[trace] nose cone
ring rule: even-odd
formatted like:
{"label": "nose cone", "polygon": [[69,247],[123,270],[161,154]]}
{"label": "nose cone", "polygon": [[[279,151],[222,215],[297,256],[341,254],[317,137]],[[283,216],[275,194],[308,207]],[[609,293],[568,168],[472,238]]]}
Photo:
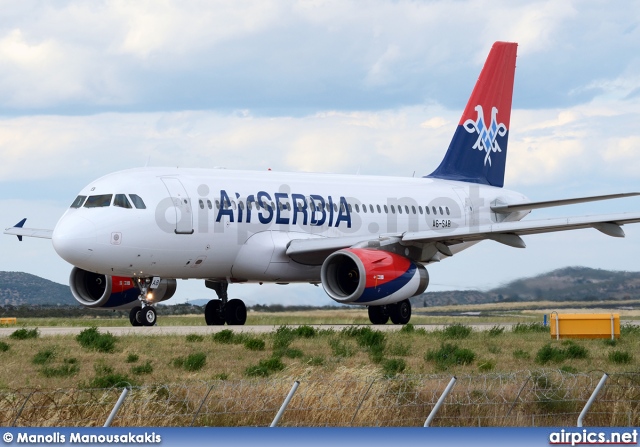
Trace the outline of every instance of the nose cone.
{"label": "nose cone", "polygon": [[92,256],[96,243],[96,228],[94,223],[88,219],[75,213],[63,216],[57,224],[52,235],[52,240],[53,246],[58,255],[71,264],[80,267]]}

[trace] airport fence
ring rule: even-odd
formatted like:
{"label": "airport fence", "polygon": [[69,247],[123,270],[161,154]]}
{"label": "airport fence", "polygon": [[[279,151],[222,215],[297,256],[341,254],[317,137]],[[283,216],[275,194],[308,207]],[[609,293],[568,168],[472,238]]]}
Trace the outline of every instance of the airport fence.
{"label": "airport fence", "polygon": [[[294,378],[226,380],[168,385],[128,387],[124,397],[122,388],[100,389],[25,389],[0,391],[0,425],[32,427],[73,426],[103,426],[111,414],[111,426],[181,426],[270,426],[294,383]],[[450,427],[477,426],[486,427],[575,426],[581,411],[601,380],[602,372],[575,374],[554,370],[542,370],[500,374],[460,375],[429,426]],[[325,376],[299,379],[299,385],[277,426],[303,427],[422,426],[451,380],[451,375],[405,375],[348,379]],[[640,373],[610,374],[584,419],[584,426],[640,426]],[[115,407],[120,398],[122,406]]]}

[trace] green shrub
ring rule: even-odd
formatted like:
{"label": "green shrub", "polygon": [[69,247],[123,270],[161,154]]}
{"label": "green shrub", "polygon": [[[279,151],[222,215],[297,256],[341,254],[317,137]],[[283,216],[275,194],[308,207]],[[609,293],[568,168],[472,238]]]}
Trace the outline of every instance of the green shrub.
{"label": "green shrub", "polygon": [[137,375],[145,374],[149,374],[153,372],[153,368],[150,361],[148,361],[144,363],[139,365],[135,365],[130,368],[131,373]]}
{"label": "green shrub", "polygon": [[103,361],[100,361],[95,364],[94,365],[94,369],[95,373],[99,376],[104,375],[108,375],[114,373],[114,369]]}
{"label": "green shrub", "polygon": [[429,350],[425,355],[425,361],[435,362],[437,369],[446,369],[450,366],[457,365],[464,365],[471,364],[475,359],[475,353],[469,349],[464,348],[460,348],[456,345],[447,343],[442,343],[439,349],[435,350]]}
{"label": "green shrub", "polygon": [[10,338],[20,340],[32,339],[37,338],[39,337],[39,333],[38,328],[30,329],[22,328],[13,332],[10,336]]}
{"label": "green shrub", "polygon": [[281,356],[287,357],[290,358],[300,358],[304,356],[303,352],[299,349],[292,348],[288,348],[282,351],[281,352]]}
{"label": "green shrub", "polygon": [[62,365],[55,367],[45,367],[40,371],[44,376],[48,378],[59,377],[69,377],[74,375],[78,373],[80,368],[77,363],[77,359],[74,358],[64,359],[64,360]]}
{"label": "green shrub", "polygon": [[139,356],[137,354],[133,353],[129,353],[125,361],[127,362],[125,363],[134,363],[138,361],[139,360]]}
{"label": "green shrub", "polygon": [[408,334],[412,334],[415,332],[415,328],[413,324],[409,323],[406,324],[402,326],[402,327],[399,331],[399,333]]}
{"label": "green shrub", "polygon": [[117,373],[109,373],[111,374],[102,375],[94,377],[89,383],[88,386],[90,388],[104,388],[123,387],[131,385],[135,385],[129,377],[125,375]]}
{"label": "green shrub", "polygon": [[0,352],[5,352],[9,350],[10,349],[10,345],[4,342],[0,341]]}
{"label": "green shrub", "polygon": [[234,334],[233,330],[225,329],[221,331],[213,334],[213,340],[216,342],[224,344],[229,344],[233,343],[234,339]]}
{"label": "green shrub", "polygon": [[577,374],[578,372],[577,368],[567,365],[560,367],[560,371],[570,374]]}
{"label": "green shrub", "polygon": [[399,373],[402,373],[406,368],[406,362],[402,359],[386,359],[382,364],[383,372],[386,377],[392,377]]}
{"label": "green shrub", "polygon": [[194,353],[187,356],[183,362],[182,366],[185,370],[193,372],[193,371],[197,371],[201,369],[205,366],[206,362],[206,354],[202,353]]}
{"label": "green shrub", "polygon": [[275,351],[283,350],[287,349],[292,342],[295,338],[294,330],[286,326],[280,326],[273,335],[273,347]]}
{"label": "green shrub", "polygon": [[300,337],[307,338],[312,338],[316,336],[318,331],[314,328],[310,326],[306,325],[303,325],[298,327],[294,330],[295,335]]}
{"label": "green shrub", "polygon": [[55,353],[54,349],[50,348],[45,349],[41,350],[35,354],[32,360],[32,364],[43,365],[51,361],[55,357]]}
{"label": "green shrub", "polygon": [[621,326],[620,330],[621,336],[640,336],[640,326],[629,323]]}
{"label": "green shrub", "polygon": [[527,360],[530,359],[530,353],[521,349],[516,349],[518,350],[513,351],[513,357],[517,359],[523,360]]}
{"label": "green shrub", "polygon": [[204,338],[202,335],[197,334],[190,334],[186,335],[186,342],[201,342],[205,339]]}
{"label": "green shrub", "polygon": [[489,360],[478,361],[478,367],[479,371],[484,372],[488,372],[494,369],[495,367],[495,361]]}
{"label": "green shrub", "polygon": [[78,343],[85,348],[106,353],[112,353],[115,349],[116,337],[109,333],[100,333],[97,328],[94,326],[84,330],[75,337]]}
{"label": "green shrub", "polygon": [[616,350],[609,353],[608,357],[610,362],[620,364],[626,364],[631,363],[632,359],[632,355],[626,351],[620,351]]}
{"label": "green shrub", "polygon": [[567,347],[565,350],[566,358],[573,359],[584,359],[588,358],[588,350],[583,346],[574,343],[574,342],[569,341],[565,343]]}
{"label": "green shrub", "polygon": [[617,341],[616,339],[612,339],[608,338],[610,339],[605,339],[604,338],[603,343],[605,346],[614,347],[617,345]]}
{"label": "green shrub", "polygon": [[272,357],[267,359],[260,361],[258,365],[250,366],[245,370],[245,374],[249,376],[254,376],[265,377],[269,376],[272,372],[279,371],[286,367],[279,357]]}
{"label": "green shrub", "polygon": [[312,356],[307,359],[306,363],[310,366],[323,366],[325,362],[325,360],[323,356]]}
{"label": "green shrub", "polygon": [[329,341],[329,346],[331,347],[332,353],[334,357],[350,357],[355,354],[355,350],[353,346],[349,343],[345,341],[341,340],[337,338],[330,338]]}
{"label": "green shrub", "polygon": [[550,362],[559,363],[566,359],[566,354],[563,349],[551,346],[551,344],[545,344],[537,353],[535,359],[536,362],[543,365]]}
{"label": "green shrub", "polygon": [[464,339],[469,337],[472,332],[472,327],[458,323],[456,323],[448,326],[442,330],[442,334],[445,339]]}
{"label": "green shrub", "polygon": [[487,330],[487,335],[491,337],[495,337],[499,336],[503,334],[505,330],[505,327],[501,327],[496,325],[497,326],[493,326],[488,332]]}
{"label": "green shrub", "polygon": [[256,338],[248,338],[244,343],[245,348],[255,351],[263,351],[265,348],[265,344],[264,340]]}
{"label": "green shrub", "polygon": [[518,323],[512,327],[512,333],[534,333],[549,332],[549,327],[545,326],[541,323]]}

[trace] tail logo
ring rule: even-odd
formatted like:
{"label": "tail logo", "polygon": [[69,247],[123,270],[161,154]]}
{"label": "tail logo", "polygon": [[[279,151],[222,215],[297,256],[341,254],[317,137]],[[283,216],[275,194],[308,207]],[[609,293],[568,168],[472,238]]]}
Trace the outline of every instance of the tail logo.
{"label": "tail logo", "polygon": [[498,111],[497,107],[492,107],[491,120],[489,128],[487,128],[484,119],[483,109],[481,105],[477,105],[475,109],[477,113],[477,119],[475,122],[471,119],[467,119],[464,123],[464,127],[466,131],[472,134],[477,133],[478,137],[472,148],[476,150],[485,151],[486,155],[484,159],[484,164],[486,167],[487,161],[491,167],[491,152],[502,152],[501,148],[496,140],[498,136],[505,136],[507,131],[506,126],[502,123],[498,124],[496,118]]}

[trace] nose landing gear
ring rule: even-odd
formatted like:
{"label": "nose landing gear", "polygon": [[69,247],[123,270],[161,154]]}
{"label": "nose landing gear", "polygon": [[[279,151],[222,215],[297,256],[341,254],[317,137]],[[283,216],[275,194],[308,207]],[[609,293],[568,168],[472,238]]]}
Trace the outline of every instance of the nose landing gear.
{"label": "nose landing gear", "polygon": [[157,321],[157,314],[155,309],[151,304],[148,299],[150,295],[149,291],[152,281],[150,278],[136,278],[135,280],[137,285],[140,290],[140,294],[138,298],[142,305],[133,307],[129,313],[129,319],[132,326],[154,326]]}

